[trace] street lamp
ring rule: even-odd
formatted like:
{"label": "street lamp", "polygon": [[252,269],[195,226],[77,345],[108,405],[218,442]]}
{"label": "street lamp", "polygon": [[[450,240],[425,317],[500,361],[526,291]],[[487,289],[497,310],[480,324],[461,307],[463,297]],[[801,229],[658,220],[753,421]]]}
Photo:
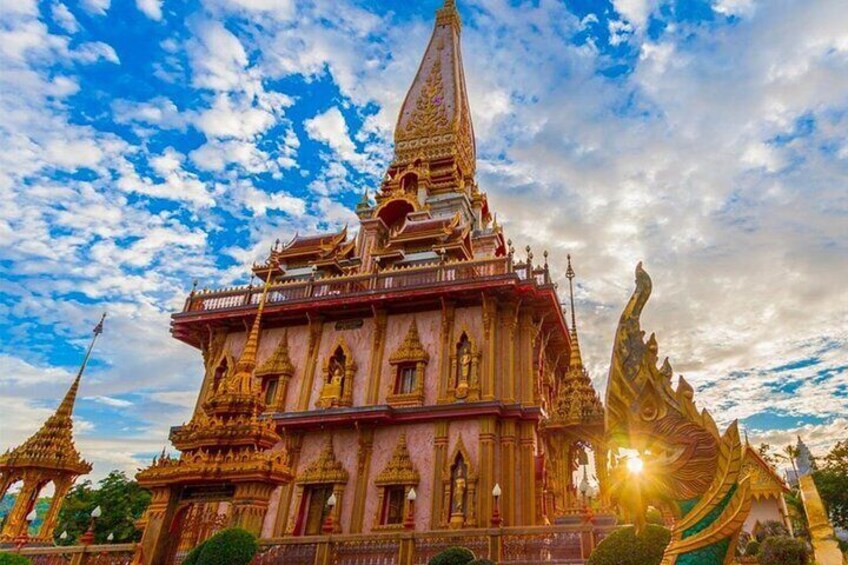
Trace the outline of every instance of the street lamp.
{"label": "street lamp", "polygon": [[96,520],[102,515],[102,510],[99,505],[91,512],[90,516],[91,518],[88,530],[81,537],[79,541],[83,545],[91,545],[94,541],[94,528]]}
{"label": "street lamp", "polygon": [[502,522],[499,509],[499,501],[502,491],[500,485],[496,483],[492,491],[492,495],[494,499],[494,504],[492,513],[491,522],[492,527],[499,527]]}
{"label": "street lamp", "polygon": [[68,532],[65,530],[60,534],[59,539],[63,542],[67,541],[68,537]]}
{"label": "street lamp", "polygon": [[406,519],[404,522],[404,528],[410,530],[414,529],[415,525],[414,512],[414,508],[415,502],[417,498],[417,493],[414,487],[412,487],[407,495],[407,499],[409,507]]}
{"label": "street lamp", "polygon": [[328,499],[326,505],[328,509],[327,516],[322,529],[324,534],[331,534],[334,530],[333,518],[333,514],[334,508],[337,503],[335,493],[332,493]]}
{"label": "street lamp", "polygon": [[108,543],[112,543],[114,540],[114,533],[112,532],[111,531],[107,537],[107,541]]}

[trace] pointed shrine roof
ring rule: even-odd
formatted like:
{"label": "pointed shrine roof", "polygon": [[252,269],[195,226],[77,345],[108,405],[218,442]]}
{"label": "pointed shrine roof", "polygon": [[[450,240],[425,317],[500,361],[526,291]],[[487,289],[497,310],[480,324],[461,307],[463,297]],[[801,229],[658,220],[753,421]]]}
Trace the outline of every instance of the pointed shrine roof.
{"label": "pointed shrine roof", "polygon": [[402,161],[412,160],[420,155],[430,159],[442,157],[454,157],[465,175],[473,176],[476,169],[476,148],[464,74],[460,44],[461,21],[454,0],[447,0],[438,12],[434,31],[413,83],[402,106],[395,131],[396,159]]}
{"label": "pointed shrine roof", "polygon": [[80,370],[57,410],[46,421],[37,432],[18,447],[0,456],[0,470],[25,469],[37,469],[76,476],[89,473],[92,468],[91,464],[83,460],[74,443],[72,414],[83,370]]}

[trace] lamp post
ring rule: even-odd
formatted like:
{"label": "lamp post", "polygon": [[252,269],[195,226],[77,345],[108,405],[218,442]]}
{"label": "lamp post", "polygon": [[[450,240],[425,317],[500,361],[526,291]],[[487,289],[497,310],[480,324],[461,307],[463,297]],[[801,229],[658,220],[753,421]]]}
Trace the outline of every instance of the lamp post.
{"label": "lamp post", "polygon": [[502,493],[501,487],[496,483],[492,491],[492,495],[494,499],[494,502],[491,520],[491,525],[496,528],[501,526],[502,521],[499,509],[499,500]]}
{"label": "lamp post", "polygon": [[112,543],[114,540],[114,533],[112,532],[111,531],[107,537],[107,541],[108,543]]}
{"label": "lamp post", "polygon": [[79,541],[83,545],[89,545],[93,544],[94,540],[94,529],[96,520],[102,515],[102,510],[100,506],[98,506],[90,513],[91,519],[88,530],[81,536]]}
{"label": "lamp post", "polygon": [[65,542],[66,542],[68,538],[68,534],[66,530],[62,532],[59,537],[60,543],[61,541],[63,546]]}
{"label": "lamp post", "polygon": [[331,534],[334,530],[333,515],[334,508],[337,502],[336,498],[335,493],[331,494],[326,503],[328,510],[327,516],[323,525],[322,529],[323,533],[327,534]]}
{"label": "lamp post", "polygon": [[417,493],[414,487],[412,487],[407,495],[408,507],[408,512],[405,520],[403,525],[405,529],[409,530],[413,530],[415,526],[414,508],[415,502],[417,498]]}

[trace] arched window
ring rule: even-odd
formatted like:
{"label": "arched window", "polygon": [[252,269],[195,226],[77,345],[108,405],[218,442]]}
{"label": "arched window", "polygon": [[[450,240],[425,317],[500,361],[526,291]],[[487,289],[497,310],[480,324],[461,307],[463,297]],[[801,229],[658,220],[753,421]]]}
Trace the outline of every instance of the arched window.
{"label": "arched window", "polygon": [[418,188],[418,177],[413,172],[404,176],[401,181],[401,187],[404,193],[409,194],[417,194]]}

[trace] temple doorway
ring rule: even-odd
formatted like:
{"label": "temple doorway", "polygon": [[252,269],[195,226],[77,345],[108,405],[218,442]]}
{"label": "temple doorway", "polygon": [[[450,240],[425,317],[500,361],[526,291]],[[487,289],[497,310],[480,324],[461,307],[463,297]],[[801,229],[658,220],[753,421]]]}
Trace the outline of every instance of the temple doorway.
{"label": "temple doorway", "polygon": [[180,565],[191,550],[211,537],[219,531],[227,527],[230,523],[232,503],[224,499],[191,500],[191,495],[185,498],[178,508],[168,533],[168,543],[165,553],[164,565]]}

